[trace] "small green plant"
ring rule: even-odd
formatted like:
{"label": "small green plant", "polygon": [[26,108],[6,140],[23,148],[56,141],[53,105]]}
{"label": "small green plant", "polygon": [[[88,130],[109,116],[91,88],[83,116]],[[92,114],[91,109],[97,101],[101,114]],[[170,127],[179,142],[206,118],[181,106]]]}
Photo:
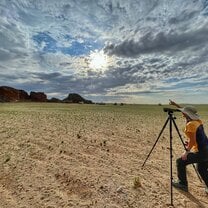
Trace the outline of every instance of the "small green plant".
{"label": "small green plant", "polygon": [[141,183],[141,181],[139,177],[135,177],[133,183],[133,188],[137,189],[138,188],[142,186]]}

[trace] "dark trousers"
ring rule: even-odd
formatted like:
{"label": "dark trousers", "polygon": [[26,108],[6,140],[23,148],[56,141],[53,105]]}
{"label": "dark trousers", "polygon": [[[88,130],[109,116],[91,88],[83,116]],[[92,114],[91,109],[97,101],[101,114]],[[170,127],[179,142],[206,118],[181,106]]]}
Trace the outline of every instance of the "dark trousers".
{"label": "dark trousers", "polygon": [[199,153],[189,153],[187,156],[187,160],[182,160],[182,158],[178,158],[176,161],[177,166],[177,170],[178,178],[181,184],[188,185],[186,173],[186,166],[190,164],[197,163],[197,169],[201,177],[205,183],[208,188],[208,161],[204,161]]}

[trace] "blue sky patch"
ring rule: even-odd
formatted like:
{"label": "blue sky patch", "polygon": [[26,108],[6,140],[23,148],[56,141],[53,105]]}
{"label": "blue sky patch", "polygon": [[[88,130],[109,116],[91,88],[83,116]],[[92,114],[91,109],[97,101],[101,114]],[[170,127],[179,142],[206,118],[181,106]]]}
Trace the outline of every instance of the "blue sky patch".
{"label": "blue sky patch", "polygon": [[[69,47],[60,47],[56,45],[58,45],[58,41],[51,37],[48,32],[41,32],[36,35],[33,36],[33,40],[37,45],[39,49],[40,47],[42,51],[40,52],[51,53],[61,52],[64,54],[68,54],[72,56],[77,56],[89,54],[89,52],[96,49],[98,50],[102,48],[103,46],[102,44],[98,42],[91,39],[86,39],[82,42],[79,41],[73,38],[69,35],[65,35],[64,38],[70,42],[71,42],[71,46]],[[43,49],[42,47],[43,44]]]}

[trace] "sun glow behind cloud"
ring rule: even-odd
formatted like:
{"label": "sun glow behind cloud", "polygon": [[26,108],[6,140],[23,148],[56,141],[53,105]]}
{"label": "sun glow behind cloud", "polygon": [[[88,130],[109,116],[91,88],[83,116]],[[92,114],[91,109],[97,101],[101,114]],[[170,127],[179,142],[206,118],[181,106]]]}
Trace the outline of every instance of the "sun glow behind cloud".
{"label": "sun glow behind cloud", "polygon": [[92,52],[89,57],[89,67],[92,69],[99,69],[106,68],[108,65],[108,58],[106,54],[105,55],[103,51],[97,52],[99,51],[94,51],[96,52]]}
{"label": "sun glow behind cloud", "polygon": [[111,67],[115,67],[116,65],[116,58],[113,56],[109,56],[102,50],[99,51],[97,50],[93,51],[91,51],[90,55],[85,58],[86,62],[88,63],[87,66],[89,70],[91,70],[99,72],[103,72],[109,70],[110,70]]}

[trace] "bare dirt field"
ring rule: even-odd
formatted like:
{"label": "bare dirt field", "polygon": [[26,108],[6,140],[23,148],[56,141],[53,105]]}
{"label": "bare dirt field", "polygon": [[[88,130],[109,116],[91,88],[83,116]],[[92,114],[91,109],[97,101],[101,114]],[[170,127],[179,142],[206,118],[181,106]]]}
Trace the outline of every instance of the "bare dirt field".
{"label": "bare dirt field", "polygon": [[[163,112],[163,106],[135,105],[107,105],[103,106],[99,105],[21,103],[13,104],[0,104],[0,208],[115,208],[135,208],[170,207],[170,168],[169,143],[169,125],[165,130],[149,158],[143,169],[141,167],[167,118],[167,113]],[[188,195],[173,188],[173,200],[175,207],[193,208],[200,207],[208,208],[208,197],[204,192],[204,184],[201,183],[191,165],[188,169],[189,189]],[[173,129],[173,174],[176,179],[175,159],[183,152],[183,147],[177,133]],[[198,106],[199,113],[204,121],[205,129],[208,134],[208,106]],[[181,133],[184,126],[184,121],[180,113],[175,113],[177,124]],[[135,188],[134,183],[136,178],[142,184]]]}

